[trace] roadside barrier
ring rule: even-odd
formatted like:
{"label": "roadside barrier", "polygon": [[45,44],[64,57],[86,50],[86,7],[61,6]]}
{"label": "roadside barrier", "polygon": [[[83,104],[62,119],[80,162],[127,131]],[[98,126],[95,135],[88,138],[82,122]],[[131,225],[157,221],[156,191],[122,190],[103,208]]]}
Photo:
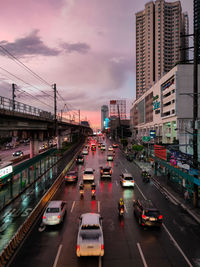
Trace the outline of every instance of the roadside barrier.
{"label": "roadside barrier", "polygon": [[[75,159],[80,152],[79,150],[74,156],[70,162],[69,162],[53,184],[50,188],[45,194],[37,205],[23,224],[18,230],[8,244],[1,253],[0,256],[0,267],[5,267],[11,259],[14,254],[22,241],[23,241],[26,236],[36,220],[46,205],[47,203],[53,196],[56,192],[60,185],[62,184],[63,180],[65,174],[72,165]],[[82,149],[84,145],[80,148]]]}

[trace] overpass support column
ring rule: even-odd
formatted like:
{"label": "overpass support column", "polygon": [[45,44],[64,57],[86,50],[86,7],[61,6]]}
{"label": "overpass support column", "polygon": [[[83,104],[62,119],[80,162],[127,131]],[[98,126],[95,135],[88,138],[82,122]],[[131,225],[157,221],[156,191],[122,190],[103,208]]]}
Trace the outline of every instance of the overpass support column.
{"label": "overpass support column", "polygon": [[58,133],[57,138],[57,149],[61,149],[62,143],[62,137],[60,133]]}
{"label": "overpass support column", "polygon": [[39,144],[38,140],[32,139],[30,141],[30,158],[32,158],[36,155],[39,154]]}

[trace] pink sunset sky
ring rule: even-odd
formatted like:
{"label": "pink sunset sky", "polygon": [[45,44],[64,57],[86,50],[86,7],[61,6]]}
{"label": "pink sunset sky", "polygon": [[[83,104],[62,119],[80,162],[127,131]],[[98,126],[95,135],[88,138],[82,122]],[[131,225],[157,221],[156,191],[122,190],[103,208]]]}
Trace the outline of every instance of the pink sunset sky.
{"label": "pink sunset sky", "polygon": [[[81,119],[88,119],[94,128],[100,127],[100,105],[109,104],[109,99],[124,99],[134,100],[135,96],[135,13],[143,9],[148,1],[142,0],[16,0],[6,0],[1,2],[0,30],[1,34],[0,45],[22,62],[47,82],[42,81],[32,75],[5,54],[1,47],[0,52],[0,96],[11,98],[11,83],[17,84],[16,100],[46,110],[53,112],[53,90],[50,85],[56,83],[58,91],[58,112],[67,110],[63,107],[68,105],[68,109],[81,109]],[[193,0],[182,0],[182,10],[189,13],[190,33],[192,33],[192,26]]]}

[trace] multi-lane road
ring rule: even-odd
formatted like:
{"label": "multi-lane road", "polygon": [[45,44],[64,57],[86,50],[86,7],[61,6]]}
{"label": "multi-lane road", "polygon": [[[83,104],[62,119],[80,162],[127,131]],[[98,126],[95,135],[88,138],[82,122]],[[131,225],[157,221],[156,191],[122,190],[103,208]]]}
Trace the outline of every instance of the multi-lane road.
{"label": "multi-lane road", "polygon": [[[79,174],[79,179],[77,184],[67,184],[63,183],[55,195],[53,199],[63,200],[67,201],[67,214],[62,225],[54,227],[50,227],[46,228],[41,225],[42,217],[38,218],[38,220],[27,238],[19,249],[10,266],[24,266],[38,267],[51,266],[56,267],[87,266],[122,267],[143,266],[155,267],[160,266],[165,267],[172,266],[176,267],[193,266],[200,266],[200,232],[199,225],[175,203],[163,195],[151,181],[149,184],[143,184],[138,167],[132,163],[128,162],[120,150],[116,148],[116,155],[114,161],[110,164],[113,169],[112,179],[101,180],[100,175],[99,167],[107,164],[106,157],[107,152],[101,152],[98,148],[96,152],[90,151],[88,156],[85,156],[85,161],[84,165],[74,165],[72,169],[77,169]],[[87,212],[97,212],[101,214],[103,218],[103,230],[104,236],[105,254],[103,258],[93,257],[76,258],[76,243],[78,230],[79,218],[81,214]],[[138,198],[145,199],[151,199],[163,214],[163,226],[159,229],[141,228],[133,214],[133,200]],[[82,171],[86,166],[95,169],[95,180],[97,187],[95,200],[91,199],[90,185],[86,183],[85,190],[85,195],[84,199],[80,199],[79,192],[79,184],[82,179]],[[119,181],[121,172],[131,172],[135,179],[135,189],[128,189],[121,188]],[[118,215],[117,204],[120,197],[123,197],[125,202],[125,213],[123,219],[119,219]],[[106,141],[108,146],[111,141]]]}

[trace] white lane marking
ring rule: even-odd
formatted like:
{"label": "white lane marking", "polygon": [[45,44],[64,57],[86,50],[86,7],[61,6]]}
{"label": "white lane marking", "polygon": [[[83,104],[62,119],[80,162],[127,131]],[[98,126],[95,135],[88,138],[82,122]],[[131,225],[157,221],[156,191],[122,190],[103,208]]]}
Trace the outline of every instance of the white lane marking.
{"label": "white lane marking", "polygon": [[99,186],[100,183],[98,179],[97,185]]}
{"label": "white lane marking", "polygon": [[100,213],[100,201],[98,201],[98,213]]}
{"label": "white lane marking", "polygon": [[141,247],[139,243],[137,243],[137,246],[141,257],[143,262],[143,264],[145,267],[149,267],[148,266],[144,257],[144,255],[142,251]]}
{"label": "white lane marking", "polygon": [[136,186],[139,191],[145,200],[147,200],[147,199],[137,184],[135,183]]}
{"label": "white lane marking", "polygon": [[58,249],[58,251],[54,262],[53,267],[56,267],[58,262],[59,256],[63,245],[61,244]]}
{"label": "white lane marking", "polygon": [[128,212],[128,211],[126,207],[126,205],[124,205],[124,207],[127,214]]}
{"label": "white lane marking", "polygon": [[174,244],[182,255],[187,263],[189,263],[187,264],[191,267],[193,266],[189,260],[180,247],[176,241],[171,234],[167,228],[164,223],[162,224],[165,230],[168,234],[170,238],[173,242]]}
{"label": "white lane marking", "polygon": [[101,257],[100,255],[99,258],[98,267],[101,267],[102,266]]}
{"label": "white lane marking", "polygon": [[116,181],[115,181],[117,186],[118,186],[118,182]]}
{"label": "white lane marking", "polygon": [[126,171],[128,173],[127,169],[125,169],[125,173]]}
{"label": "white lane marking", "polygon": [[71,211],[70,212],[72,213],[75,203],[75,202],[74,200],[71,208]]}
{"label": "white lane marking", "polygon": [[[168,234],[170,238],[174,243],[174,244],[179,251],[181,253],[185,260],[188,264],[190,267],[194,266],[190,263],[190,262],[189,260],[180,247],[171,234],[168,230],[166,226],[164,224],[164,223],[162,224],[165,230]],[[143,194],[141,190],[138,186],[136,183],[136,185],[137,187],[140,192],[145,200],[147,200],[147,199],[144,194]]]}

